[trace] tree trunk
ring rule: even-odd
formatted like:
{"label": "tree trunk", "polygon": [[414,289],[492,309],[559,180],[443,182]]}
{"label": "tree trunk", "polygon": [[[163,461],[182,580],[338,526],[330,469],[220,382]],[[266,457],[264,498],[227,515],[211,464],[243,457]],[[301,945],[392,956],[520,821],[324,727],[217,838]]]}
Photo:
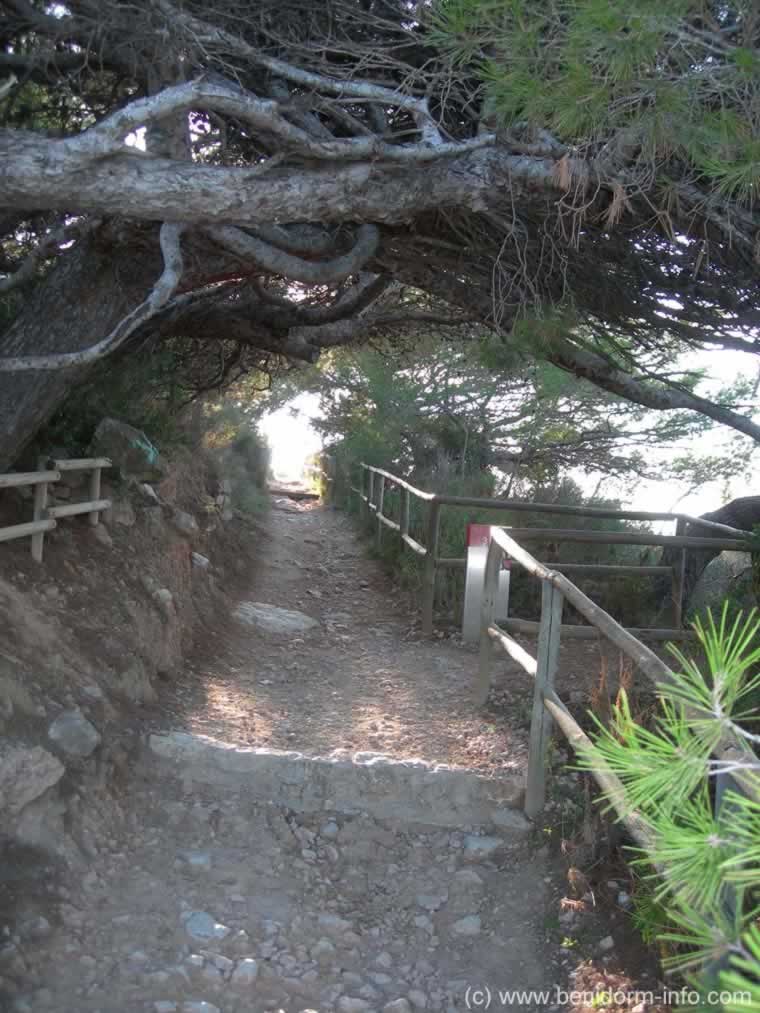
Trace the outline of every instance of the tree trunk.
{"label": "tree trunk", "polygon": [[[129,245],[129,255],[121,254],[102,234],[83,241],[53,266],[44,282],[30,294],[22,310],[0,341],[0,356],[17,356],[68,352],[88,347],[110,332],[120,319],[142,301],[153,286],[162,268],[156,244]],[[86,375],[87,367],[0,374],[0,472],[8,470],[40,427],[48,420],[74,385]]]}

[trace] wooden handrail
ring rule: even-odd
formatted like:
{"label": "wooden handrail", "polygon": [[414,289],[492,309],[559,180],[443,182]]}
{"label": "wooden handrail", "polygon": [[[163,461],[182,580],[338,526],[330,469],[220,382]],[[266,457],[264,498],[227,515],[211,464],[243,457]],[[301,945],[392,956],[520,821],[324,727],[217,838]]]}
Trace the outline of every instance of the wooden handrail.
{"label": "wooden handrail", "polygon": [[5,488],[15,488],[46,483],[57,482],[60,478],[60,472],[56,470],[43,471],[20,473],[0,474],[0,489]]}
{"label": "wooden handrail", "polygon": [[[98,525],[100,511],[111,508],[111,501],[100,497],[101,469],[112,467],[111,460],[107,458],[59,459],[43,459],[37,472],[13,473],[0,475],[0,489],[34,486],[34,519],[30,522],[0,528],[0,542],[31,536],[31,554],[35,561],[42,563],[45,533],[57,527],[56,519],[88,513],[90,525]],[[61,480],[62,472],[90,471],[89,498],[86,502],[72,503],[48,507],[48,488]]]}
{"label": "wooden handrail", "polygon": [[[459,496],[427,492],[416,487],[406,480],[384,469],[362,462],[360,466],[362,479],[352,490],[357,493],[364,517],[374,517],[376,543],[380,547],[383,527],[398,532],[405,546],[426,559],[423,576],[422,627],[426,635],[432,635],[436,579],[439,568],[465,568],[465,558],[438,557],[438,536],[441,512],[444,507],[482,509],[609,519],[676,522],[676,535],[664,535],[634,531],[607,532],[596,530],[551,528],[510,528],[512,534],[524,541],[559,540],[584,544],[660,546],[680,549],[674,566],[644,566],[574,563],[555,564],[554,571],[560,573],[609,576],[624,574],[646,577],[669,576],[671,586],[673,634],[687,640],[691,634],[678,631],[682,623],[685,582],[684,578],[686,553],[689,549],[704,549],[746,551],[751,549],[747,537],[750,533],[727,525],[678,512],[629,510]],[[428,512],[426,547],[409,535],[411,496],[426,504]],[[383,511],[386,486],[394,486],[401,491],[400,515],[398,519],[388,517]],[[723,537],[686,535],[689,526],[713,531]],[[638,631],[650,637],[658,637],[667,631]],[[367,493],[363,492],[365,472],[367,476]]]}
{"label": "wooden handrail", "polygon": [[[536,560],[504,530],[492,527],[485,572],[481,629],[481,641],[477,685],[478,701],[485,702],[490,686],[491,642],[497,643],[536,680],[537,694],[573,745],[590,746],[591,742],[555,694],[553,687],[553,669],[557,667],[552,652],[547,653],[545,638],[551,634],[554,655],[558,649],[562,631],[561,610],[546,589],[552,588],[575,607],[599,632],[622,651],[663,690],[675,679],[672,670],[630,631],[625,629],[567,578]],[[544,591],[539,638],[539,657],[535,660],[501,627],[494,623],[494,607],[499,572],[506,555],[542,582]],[[526,797],[526,813],[534,816],[542,809],[546,773],[545,752],[545,733],[532,730],[528,767],[528,791]],[[591,771],[633,834],[639,841],[643,823],[625,808],[622,784],[607,771]],[[757,762],[757,757],[738,736],[725,730],[714,750],[720,758],[746,767]],[[751,769],[736,769],[729,776],[748,797],[760,798],[760,776]],[[686,708],[690,717],[699,719],[702,715],[694,708]],[[532,725],[540,720],[535,705]]]}
{"label": "wooden handrail", "polygon": [[107,458],[90,458],[86,459],[60,459],[51,460],[50,463],[56,470],[63,471],[71,471],[86,470],[108,468],[112,466],[111,460]]}
{"label": "wooden handrail", "polygon": [[573,543],[634,545],[649,546],[667,546],[689,548],[714,548],[720,551],[749,551],[748,542],[736,539],[682,536],[674,535],[658,535],[654,533],[628,532],[610,532],[578,529],[510,528],[515,537],[525,540],[539,541],[544,540],[560,540]]}

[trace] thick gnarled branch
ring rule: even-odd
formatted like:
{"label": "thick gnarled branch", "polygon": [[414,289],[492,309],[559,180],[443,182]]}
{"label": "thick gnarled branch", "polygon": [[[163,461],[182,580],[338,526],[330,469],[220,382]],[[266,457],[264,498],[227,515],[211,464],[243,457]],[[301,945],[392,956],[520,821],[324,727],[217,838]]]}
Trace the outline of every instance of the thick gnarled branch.
{"label": "thick gnarled branch", "polygon": [[160,243],[164,264],[163,272],[146,299],[118,323],[107,336],[97,343],[79,351],[38,356],[0,357],[0,372],[19,372],[61,369],[89,365],[113,352],[165,306],[177,289],[181,279],[183,266],[181,246],[182,226],[174,224],[163,224],[160,231]]}
{"label": "thick gnarled branch", "polygon": [[326,260],[308,261],[278,249],[239,229],[221,226],[206,229],[208,236],[226,250],[245,261],[256,265],[271,273],[311,285],[319,285],[337,283],[360,271],[377,250],[379,242],[379,231],[375,225],[363,225],[358,228],[354,246],[348,253]]}

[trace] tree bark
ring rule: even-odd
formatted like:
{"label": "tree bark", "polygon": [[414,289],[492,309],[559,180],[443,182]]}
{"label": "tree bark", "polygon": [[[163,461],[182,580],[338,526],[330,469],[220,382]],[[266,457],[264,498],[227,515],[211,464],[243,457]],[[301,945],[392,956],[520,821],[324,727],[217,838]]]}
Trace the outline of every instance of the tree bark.
{"label": "tree bark", "polygon": [[[0,341],[0,356],[22,356],[75,351],[94,344],[142,301],[152,289],[162,268],[157,242],[126,247],[122,253],[103,233],[82,241],[54,265],[44,282],[29,296],[21,312]],[[0,374],[0,472],[7,470],[18,458],[38,429],[49,419],[66,395],[86,374],[88,366],[63,369]]]}
{"label": "tree bark", "polygon": [[368,162],[287,169],[219,167],[126,153],[98,159],[86,158],[36,135],[0,130],[0,161],[4,165],[0,194],[4,205],[31,209],[65,207],[69,211],[123,216],[138,220],[186,222],[196,224],[268,225],[295,222],[404,222],[421,213],[455,207],[476,211],[506,205],[517,196],[529,194],[558,199],[566,193],[557,183],[552,160],[516,155],[502,149],[482,149],[436,163],[385,167]]}

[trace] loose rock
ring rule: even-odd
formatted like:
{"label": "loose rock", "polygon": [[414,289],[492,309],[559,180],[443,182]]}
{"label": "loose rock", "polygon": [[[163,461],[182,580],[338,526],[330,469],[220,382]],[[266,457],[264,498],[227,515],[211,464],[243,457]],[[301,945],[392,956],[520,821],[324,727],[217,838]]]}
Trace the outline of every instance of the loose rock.
{"label": "loose rock", "polygon": [[79,710],[70,710],[62,713],[50,726],[48,730],[48,737],[57,744],[62,751],[69,755],[83,758],[90,756],[100,743],[101,737],[97,730],[83,715]]}

